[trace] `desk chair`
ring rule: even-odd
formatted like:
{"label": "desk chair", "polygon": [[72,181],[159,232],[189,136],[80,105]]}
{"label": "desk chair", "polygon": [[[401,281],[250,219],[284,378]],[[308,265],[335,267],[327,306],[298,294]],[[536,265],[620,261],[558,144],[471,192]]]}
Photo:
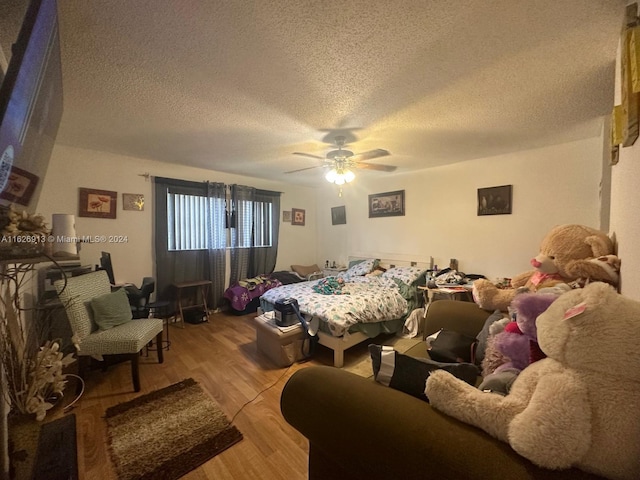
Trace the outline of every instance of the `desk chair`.
{"label": "desk chair", "polygon": [[151,277],[144,277],[142,284],[139,288],[133,284],[129,283],[118,285],[115,280],[110,252],[101,251],[100,266],[102,270],[106,271],[111,285],[112,289],[124,287],[128,296],[134,318],[146,318],[149,314],[149,308],[147,307],[151,295],[155,289],[155,280]]}
{"label": "desk chair", "polygon": [[133,318],[137,319],[142,318],[148,318],[150,311],[150,297],[155,289],[155,280],[151,277],[144,277],[141,287],[139,289],[134,285],[127,284],[124,287],[128,297],[132,312]]}
{"label": "desk chair", "polygon": [[[138,368],[140,352],[145,346],[155,338],[158,345],[162,345],[163,319],[151,318],[133,319],[105,330],[101,330],[93,317],[93,312],[91,304],[92,299],[111,293],[111,285],[106,271],[100,270],[88,274],[70,278],[56,281],[54,284],[59,297],[66,311],[73,333],[78,339],[80,348],[77,354],[79,362],[79,375],[84,379],[89,369],[91,357],[114,356],[122,356],[131,361],[131,372],[135,392],[140,391],[139,368]],[[161,348],[157,349],[158,363],[163,363],[163,352]]]}

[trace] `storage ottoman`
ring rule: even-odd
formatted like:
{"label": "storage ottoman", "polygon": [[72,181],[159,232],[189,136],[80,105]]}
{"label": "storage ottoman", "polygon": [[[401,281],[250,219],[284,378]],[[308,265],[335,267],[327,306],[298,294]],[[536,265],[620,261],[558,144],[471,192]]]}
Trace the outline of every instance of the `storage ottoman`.
{"label": "storage ottoman", "polygon": [[254,320],[256,327],[256,339],[258,351],[263,353],[279,367],[286,367],[303,358],[302,349],[302,345],[304,337],[304,332],[301,325],[290,331],[284,332],[257,317]]}

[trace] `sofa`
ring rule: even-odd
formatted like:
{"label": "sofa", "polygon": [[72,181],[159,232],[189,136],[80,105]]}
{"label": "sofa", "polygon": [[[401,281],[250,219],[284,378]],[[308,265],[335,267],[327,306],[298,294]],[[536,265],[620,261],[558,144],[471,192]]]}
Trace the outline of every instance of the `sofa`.
{"label": "sofa", "polygon": [[[518,454],[507,444],[495,439],[477,428],[467,425],[432,408],[427,402],[375,382],[372,377],[365,378],[334,367],[312,366],[296,371],[284,387],[281,397],[281,410],[285,419],[309,440],[309,480],[336,479],[372,480],[379,479],[449,479],[453,480],[476,479],[597,479],[602,478],[576,469],[554,471],[540,468]],[[491,312],[482,310],[475,303],[449,300],[438,300],[429,305],[423,331],[428,335],[444,328],[475,336],[480,332]],[[426,344],[422,342],[405,353],[415,357],[427,357]]]}

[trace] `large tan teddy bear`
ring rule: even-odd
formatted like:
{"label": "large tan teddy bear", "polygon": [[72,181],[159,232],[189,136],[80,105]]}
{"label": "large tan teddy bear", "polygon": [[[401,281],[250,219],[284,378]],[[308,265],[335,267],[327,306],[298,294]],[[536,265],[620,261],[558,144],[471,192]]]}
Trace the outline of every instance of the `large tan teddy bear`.
{"label": "large tan teddy bear", "polygon": [[[491,282],[485,279],[475,280],[473,288],[473,298],[482,309],[493,310],[498,309],[506,311],[514,296],[520,291],[529,291],[533,292],[562,283],[569,283],[576,280],[601,281],[617,284],[616,266],[620,267],[614,254],[612,241],[606,233],[586,226],[569,224],[554,227],[543,240],[538,255],[529,262],[535,269],[515,276],[510,283],[512,288],[500,289]],[[613,271],[607,267],[613,265]]]}
{"label": "large tan teddy bear", "polygon": [[618,294],[609,284],[594,282],[581,289],[575,289],[562,294],[536,321],[539,345],[548,357],[526,367],[515,380],[509,394],[505,396],[484,392],[443,371],[432,372],[426,383],[425,393],[433,407],[462,421],[480,428],[496,438],[509,443],[514,450],[537,465],[551,469],[563,469],[574,467],[612,479],[640,479],[640,303]]}

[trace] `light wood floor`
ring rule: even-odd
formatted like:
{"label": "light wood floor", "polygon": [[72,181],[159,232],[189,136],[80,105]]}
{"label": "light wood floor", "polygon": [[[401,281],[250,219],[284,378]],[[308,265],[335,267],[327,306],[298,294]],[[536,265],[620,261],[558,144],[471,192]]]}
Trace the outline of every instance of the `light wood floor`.
{"label": "light wood floor", "polygon": [[[285,422],[280,412],[279,399],[286,380],[297,370],[312,365],[332,365],[332,352],[320,345],[313,360],[286,368],[278,368],[264,355],[257,352],[252,314],[244,317],[215,313],[208,324],[188,325],[183,329],[176,325],[170,325],[170,349],[164,351],[164,364],[158,364],[156,352],[149,352],[149,357],[142,357],[140,363],[141,393],[133,392],[129,363],[112,366],[106,372],[94,371],[88,379],[86,392],[73,410],[77,421],[79,478],[87,480],[107,480],[116,478],[111,464],[106,442],[106,424],[103,417],[106,408],[190,377],[194,378],[216,400],[228,417],[244,435],[243,440],[182,478],[189,479],[279,479],[294,480],[307,478],[308,445],[306,439]],[[345,354],[345,366],[367,351],[365,347],[356,346]],[[74,390],[71,384],[66,397],[72,396]],[[63,415],[58,410],[51,418]]]}

